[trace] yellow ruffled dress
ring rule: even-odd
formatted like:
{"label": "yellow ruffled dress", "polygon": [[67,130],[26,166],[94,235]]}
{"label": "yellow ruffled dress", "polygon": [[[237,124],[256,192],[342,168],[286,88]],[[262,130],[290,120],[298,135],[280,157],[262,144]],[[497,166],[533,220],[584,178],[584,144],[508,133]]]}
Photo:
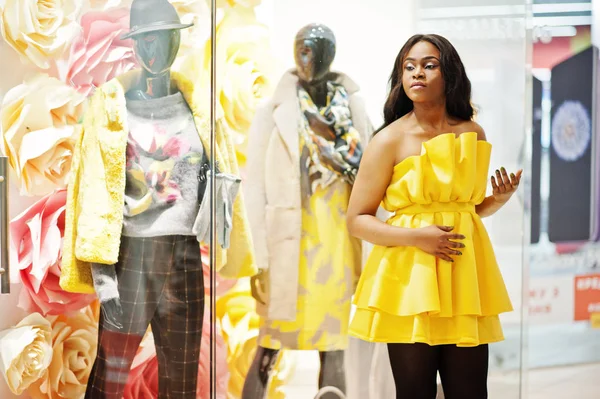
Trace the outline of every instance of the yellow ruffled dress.
{"label": "yellow ruffled dress", "polygon": [[454,263],[444,261],[415,247],[374,247],[362,274],[354,298],[357,309],[350,326],[349,334],[367,341],[393,343],[425,343],[430,345],[453,344],[465,347],[500,341],[504,338],[498,315],[513,309],[487,232],[474,207],[485,199],[491,151],[491,144],[477,139],[477,133],[464,133],[458,136],[448,132],[423,143],[421,155],[408,157],[394,167],[393,177],[383,200],[383,208],[395,214],[386,223],[399,227],[417,228],[435,225],[455,226],[455,231],[466,236],[461,256],[456,256]]}

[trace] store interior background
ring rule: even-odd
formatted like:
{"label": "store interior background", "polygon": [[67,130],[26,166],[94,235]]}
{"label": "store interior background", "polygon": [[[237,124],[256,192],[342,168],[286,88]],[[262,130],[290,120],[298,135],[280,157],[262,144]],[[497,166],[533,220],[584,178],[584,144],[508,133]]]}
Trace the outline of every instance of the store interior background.
{"label": "store interior background", "polygon": [[[332,28],[337,38],[337,53],[334,68],[346,73],[359,84],[373,123],[377,127],[382,121],[381,110],[385,100],[387,80],[397,53],[406,39],[416,32],[432,32],[444,34],[454,43],[462,57],[473,84],[474,102],[480,109],[478,120],[485,128],[489,139],[495,146],[491,167],[504,166],[511,170],[523,166],[528,171],[532,125],[538,119],[541,127],[542,159],[540,195],[542,204],[546,203],[549,191],[548,162],[551,125],[550,68],[594,44],[599,45],[600,1],[566,1],[470,0],[302,0],[263,0],[257,10],[259,18],[270,28],[272,48],[276,58],[276,79],[285,70],[293,66],[292,40],[300,27],[311,22],[321,22]],[[560,255],[542,231],[540,242],[529,246],[531,181],[527,181],[519,198],[490,221],[486,221],[516,311],[503,317],[507,341],[491,346],[490,398],[507,399],[521,397],[559,399],[573,396],[582,399],[597,397],[581,395],[562,396],[579,386],[598,387],[596,381],[586,382],[584,377],[600,371],[600,335],[600,329],[593,329],[589,319],[575,320],[576,309],[600,302],[600,287],[594,291],[582,293],[577,290],[577,278],[600,278],[596,265],[600,253],[598,244],[589,244]],[[289,399],[305,399],[315,392],[318,364],[316,353],[298,353],[296,374],[287,389]],[[23,66],[12,49],[0,41],[0,98],[10,88],[20,83],[30,70]],[[16,306],[18,291],[16,286],[10,296],[2,296],[0,302],[0,330],[13,325],[25,315]],[[19,197],[17,189],[10,189],[10,214],[12,219],[38,198]],[[532,76],[542,81],[543,93],[539,110],[532,107]],[[0,378],[0,399],[14,398]]]}

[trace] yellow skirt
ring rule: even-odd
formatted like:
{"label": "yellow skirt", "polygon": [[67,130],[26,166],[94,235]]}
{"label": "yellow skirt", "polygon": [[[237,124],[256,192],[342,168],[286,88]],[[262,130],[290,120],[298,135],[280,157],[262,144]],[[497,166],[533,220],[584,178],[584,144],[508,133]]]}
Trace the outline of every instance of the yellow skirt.
{"label": "yellow skirt", "polygon": [[490,240],[479,216],[475,214],[474,206],[468,205],[469,209],[446,211],[419,213],[419,209],[411,209],[411,214],[401,214],[388,221],[391,225],[410,228],[417,228],[435,224],[455,226],[455,231],[466,236],[463,255],[455,257],[455,263],[443,261],[414,247],[375,247],[362,273],[354,299],[357,309],[350,326],[350,335],[372,342],[403,343],[423,343],[431,345],[454,344],[461,346],[473,346],[500,341],[504,338],[498,315],[513,309],[496,261]]}

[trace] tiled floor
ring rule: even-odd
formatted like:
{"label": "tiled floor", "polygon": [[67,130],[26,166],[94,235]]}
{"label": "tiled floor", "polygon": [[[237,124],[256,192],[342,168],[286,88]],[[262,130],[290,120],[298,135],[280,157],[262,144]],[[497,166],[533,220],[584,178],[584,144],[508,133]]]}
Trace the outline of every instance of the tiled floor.
{"label": "tiled floor", "polygon": [[529,394],[528,399],[596,399],[600,398],[600,364],[594,364],[590,365],[586,365],[530,371],[528,376],[529,380]]}
{"label": "tiled floor", "polygon": [[[526,375],[528,388],[523,399],[600,399],[600,363],[597,364],[583,365],[532,370]],[[491,373],[489,380],[489,399],[519,399],[520,384],[518,373]],[[287,399],[313,399],[316,392],[317,369],[307,367],[298,369],[287,390]],[[306,361],[316,360],[307,358]]]}

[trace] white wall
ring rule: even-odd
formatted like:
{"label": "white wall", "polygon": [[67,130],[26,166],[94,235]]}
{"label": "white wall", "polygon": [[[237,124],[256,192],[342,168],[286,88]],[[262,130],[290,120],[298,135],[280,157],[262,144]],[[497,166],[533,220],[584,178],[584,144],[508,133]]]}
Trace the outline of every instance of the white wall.
{"label": "white wall", "polygon": [[383,120],[381,116],[387,89],[387,81],[392,70],[394,61],[402,45],[414,32],[414,1],[364,0],[287,0],[283,1],[263,0],[259,17],[272,28],[272,44],[280,66],[284,70],[294,66],[293,49],[295,35],[303,26],[312,23],[323,23],[332,29],[337,38],[337,53],[333,68],[349,75],[361,88],[361,92],[366,101],[369,114],[375,126],[380,125]]}

